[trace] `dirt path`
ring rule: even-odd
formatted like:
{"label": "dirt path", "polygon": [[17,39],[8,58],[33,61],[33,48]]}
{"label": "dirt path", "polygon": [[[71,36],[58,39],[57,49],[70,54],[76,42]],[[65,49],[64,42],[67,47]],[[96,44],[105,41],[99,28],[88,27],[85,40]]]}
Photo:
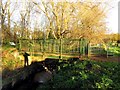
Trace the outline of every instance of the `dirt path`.
{"label": "dirt path", "polygon": [[118,57],[111,56],[107,57],[99,56],[94,56],[90,57],[91,60],[100,61],[105,61],[116,62],[120,62],[120,56]]}

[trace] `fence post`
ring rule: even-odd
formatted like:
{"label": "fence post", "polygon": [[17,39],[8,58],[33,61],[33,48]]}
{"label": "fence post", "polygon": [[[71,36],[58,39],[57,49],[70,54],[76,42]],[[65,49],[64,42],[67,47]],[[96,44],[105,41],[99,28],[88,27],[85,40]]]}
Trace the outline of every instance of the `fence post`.
{"label": "fence post", "polygon": [[84,47],[83,38],[81,44],[82,42],[82,56],[84,53]]}
{"label": "fence post", "polygon": [[55,51],[54,49],[55,45],[54,47],[55,42],[54,39],[51,39],[52,45],[52,53],[56,52]]}
{"label": "fence post", "polygon": [[41,46],[42,48],[41,42],[39,39],[40,51],[41,52],[42,51]]}
{"label": "fence post", "polygon": [[21,37],[19,40],[19,51],[21,51]]}
{"label": "fence post", "polygon": [[86,42],[88,43],[88,58],[90,55],[90,42]]}
{"label": "fence post", "polygon": [[43,57],[44,59],[45,51],[45,39],[43,39]]}
{"label": "fence post", "polygon": [[81,37],[80,42],[80,52],[82,56],[83,53],[83,39]]}
{"label": "fence post", "polygon": [[85,45],[85,55],[89,56],[88,55],[88,40],[85,39],[84,41]]}
{"label": "fence post", "polygon": [[62,59],[62,39],[60,37],[60,44],[59,48],[60,50],[60,54],[59,59]]}
{"label": "fence post", "polygon": [[79,56],[81,56],[81,39],[79,39]]}

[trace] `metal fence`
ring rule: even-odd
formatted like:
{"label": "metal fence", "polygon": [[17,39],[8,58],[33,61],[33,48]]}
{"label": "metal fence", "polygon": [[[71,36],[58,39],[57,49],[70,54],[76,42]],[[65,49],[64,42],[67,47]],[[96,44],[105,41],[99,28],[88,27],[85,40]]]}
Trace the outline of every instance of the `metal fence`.
{"label": "metal fence", "polygon": [[[107,51],[102,47],[104,46],[100,46],[99,44],[97,45],[89,45],[89,52],[91,53],[88,53],[92,56],[103,56],[107,55]],[[102,45],[102,44],[101,43],[101,45]]]}
{"label": "metal fence", "polygon": [[88,41],[84,39],[30,39],[32,40],[28,39],[20,39],[19,42],[19,47],[18,47],[20,51],[22,50],[26,50],[28,52],[40,53],[42,54],[46,53],[59,54],[60,56],[60,58],[63,54],[72,55],[84,55],[88,54]]}

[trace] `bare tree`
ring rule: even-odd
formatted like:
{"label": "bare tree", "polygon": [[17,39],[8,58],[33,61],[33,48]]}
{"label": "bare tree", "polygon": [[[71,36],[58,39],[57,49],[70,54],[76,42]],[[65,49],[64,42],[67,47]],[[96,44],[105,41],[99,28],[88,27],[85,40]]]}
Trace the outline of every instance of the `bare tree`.
{"label": "bare tree", "polygon": [[31,20],[30,21],[32,10],[32,8],[35,6],[29,2],[26,2],[26,7],[24,8],[25,10],[24,11],[20,11],[20,15],[21,29],[21,37],[24,38],[29,38],[29,32]]}
{"label": "bare tree", "polygon": [[15,11],[15,7],[13,10],[10,10],[10,6],[11,4],[10,0],[7,0],[7,1],[3,3],[2,0],[0,1],[0,5],[1,9],[0,7],[1,11],[0,13],[1,19],[1,24],[2,38],[2,43],[5,41],[10,41],[12,38],[12,34],[10,30],[11,29],[10,25],[11,27],[11,17],[14,11]]}

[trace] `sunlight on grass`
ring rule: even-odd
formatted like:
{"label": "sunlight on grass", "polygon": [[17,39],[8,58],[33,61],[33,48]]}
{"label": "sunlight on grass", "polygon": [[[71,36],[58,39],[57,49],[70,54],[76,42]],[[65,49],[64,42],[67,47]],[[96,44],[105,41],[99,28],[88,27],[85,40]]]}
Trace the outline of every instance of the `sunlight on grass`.
{"label": "sunlight on grass", "polygon": [[120,56],[120,47],[111,47],[110,46],[109,51],[114,53],[114,55],[116,55]]}

